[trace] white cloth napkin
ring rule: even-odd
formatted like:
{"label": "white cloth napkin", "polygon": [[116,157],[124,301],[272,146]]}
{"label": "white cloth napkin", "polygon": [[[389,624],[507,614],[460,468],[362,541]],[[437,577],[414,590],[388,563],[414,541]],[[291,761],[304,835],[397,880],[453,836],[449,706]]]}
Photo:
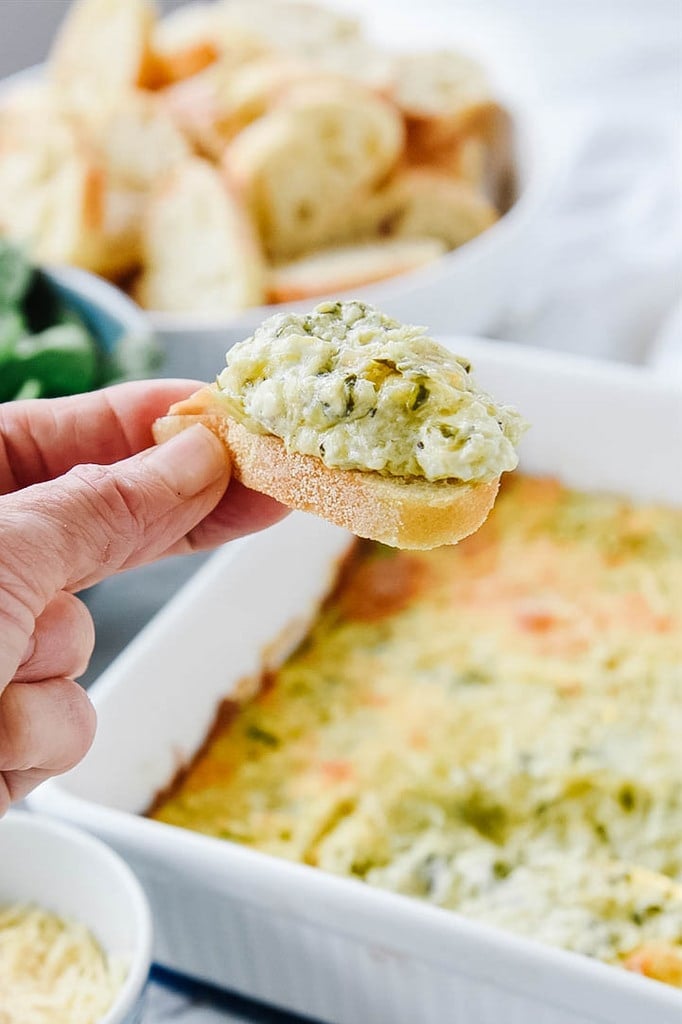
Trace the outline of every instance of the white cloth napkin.
{"label": "white cloth napkin", "polygon": [[675,306],[682,297],[682,4],[677,0],[575,0],[570,4],[524,0],[506,6],[498,0],[482,0],[483,6],[516,23],[521,20],[544,99],[558,123],[564,122],[572,136],[565,173],[547,215],[527,252],[523,281],[498,333],[520,341],[621,360],[650,362],[682,377],[682,310],[674,317]]}
{"label": "white cloth napkin", "polygon": [[447,45],[454,38],[495,55],[521,80],[529,102],[550,115],[562,168],[549,205],[531,237],[520,239],[516,264],[522,276],[502,314],[485,328],[493,336],[601,357],[638,362],[660,359],[669,370],[680,361],[662,354],[682,345],[669,331],[664,346],[658,337],[682,292],[682,0],[447,0],[336,0],[337,4],[364,14],[378,36],[391,45]]}

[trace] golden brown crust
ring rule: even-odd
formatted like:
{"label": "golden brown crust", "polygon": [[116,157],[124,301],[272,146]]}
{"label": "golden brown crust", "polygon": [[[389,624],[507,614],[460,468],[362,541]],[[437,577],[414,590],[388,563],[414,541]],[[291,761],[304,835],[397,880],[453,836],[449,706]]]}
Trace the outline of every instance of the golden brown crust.
{"label": "golden brown crust", "polygon": [[375,472],[331,469],[315,457],[287,451],[281,439],[269,434],[255,434],[225,414],[215,388],[209,386],[171,407],[167,416],[155,421],[153,433],[158,444],[196,422],[201,422],[215,433],[229,449],[235,475],[245,486],[269,495],[289,507],[316,514],[354,533],[392,546],[409,549],[426,549],[459,541],[480,527],[493,505],[499,486],[499,479],[486,483],[468,484],[457,482],[388,477]]}

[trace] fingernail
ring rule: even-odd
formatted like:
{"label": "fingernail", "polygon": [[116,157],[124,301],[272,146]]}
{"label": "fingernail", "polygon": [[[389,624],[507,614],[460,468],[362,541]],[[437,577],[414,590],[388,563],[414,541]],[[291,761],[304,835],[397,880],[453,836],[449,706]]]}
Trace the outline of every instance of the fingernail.
{"label": "fingernail", "polygon": [[222,477],[226,477],[229,470],[229,459],[225,448],[216,436],[201,424],[195,424],[182,431],[167,441],[148,451],[146,459],[147,464],[156,473],[181,497],[191,497],[199,493]]}

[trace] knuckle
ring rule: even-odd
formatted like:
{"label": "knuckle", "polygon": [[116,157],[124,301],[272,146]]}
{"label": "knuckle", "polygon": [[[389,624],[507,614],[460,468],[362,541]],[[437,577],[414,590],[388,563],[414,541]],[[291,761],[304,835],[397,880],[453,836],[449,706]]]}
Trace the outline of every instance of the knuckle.
{"label": "knuckle", "polygon": [[70,685],[64,687],[63,699],[64,703],[63,711],[69,737],[64,756],[60,764],[53,766],[62,772],[68,770],[80,762],[90,748],[94,739],[96,728],[96,715],[95,710],[86,693],[78,684],[69,681]]}
{"label": "knuckle", "polygon": [[36,683],[10,683],[0,698],[0,772],[26,771],[38,768],[57,773],[68,770],[77,764],[87,752],[93,741],[96,725],[95,711],[86,693],[77,683],[69,679],[58,679],[47,682],[48,691],[38,692]]}
{"label": "knuckle", "polygon": [[16,687],[10,684],[4,691],[0,700],[0,771],[15,770],[23,770],[31,767],[30,760],[32,730],[30,720],[26,714],[22,702],[16,698]]}
{"label": "knuckle", "polygon": [[61,634],[69,636],[67,642],[70,648],[70,665],[62,670],[64,674],[77,677],[84,673],[88,666],[95,644],[95,629],[92,617],[84,603],[75,596],[69,593],[64,592],[59,596],[63,605]]}
{"label": "knuckle", "polygon": [[76,485],[77,499],[83,509],[74,525],[86,533],[89,544],[95,549],[102,566],[106,568],[117,568],[124,562],[144,532],[149,520],[149,503],[145,490],[121,478],[111,467],[88,465],[74,468],[68,475]]}

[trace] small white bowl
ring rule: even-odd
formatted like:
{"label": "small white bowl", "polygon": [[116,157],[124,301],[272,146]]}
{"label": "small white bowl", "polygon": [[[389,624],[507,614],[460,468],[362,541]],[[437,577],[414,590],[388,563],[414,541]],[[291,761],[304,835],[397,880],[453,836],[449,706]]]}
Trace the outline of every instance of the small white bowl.
{"label": "small white bowl", "polygon": [[33,903],[58,915],[72,918],[86,925],[107,952],[124,958],[129,964],[128,974],[112,1006],[97,1024],[139,1024],[142,1018],[143,995],[151,964],[152,926],[149,906],[140,884],[123,860],[102,842],[70,826],[25,811],[10,811],[0,822],[0,903]]}

